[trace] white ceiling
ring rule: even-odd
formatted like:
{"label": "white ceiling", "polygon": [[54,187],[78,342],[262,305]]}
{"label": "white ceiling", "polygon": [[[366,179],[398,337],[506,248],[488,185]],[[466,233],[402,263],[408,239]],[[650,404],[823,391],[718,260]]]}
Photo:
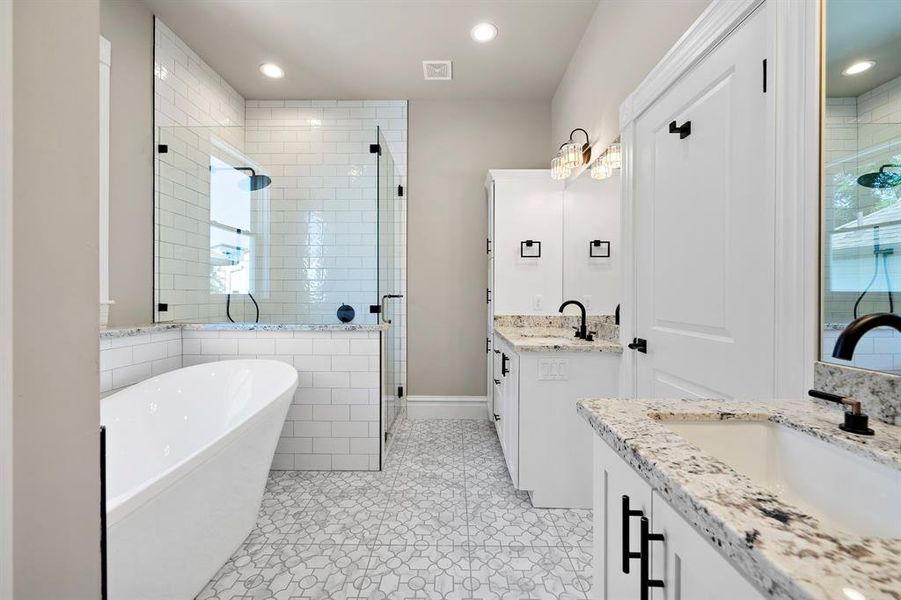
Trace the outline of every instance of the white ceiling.
{"label": "white ceiling", "polygon": [[[247,99],[464,99],[551,98],[599,0],[172,0],[144,0],[161,19]],[[453,60],[453,81],[423,81],[421,60]],[[481,21],[491,21],[500,29],[498,37],[489,44],[476,44],[468,35],[472,26]],[[287,71],[283,80],[270,80],[259,74],[258,65],[271,60]]]}
{"label": "white ceiling", "polygon": [[[826,94],[831,97],[844,97],[857,96],[901,75],[901,0],[826,0]],[[842,76],[842,71],[853,63],[862,60],[876,60],[876,66],[870,70],[854,76]]]}

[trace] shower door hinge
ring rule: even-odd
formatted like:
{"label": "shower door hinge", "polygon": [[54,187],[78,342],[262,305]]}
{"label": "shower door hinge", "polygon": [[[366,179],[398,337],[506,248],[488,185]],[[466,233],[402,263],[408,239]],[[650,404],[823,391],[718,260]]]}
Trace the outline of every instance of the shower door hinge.
{"label": "shower door hinge", "polygon": [[370,144],[369,149],[370,153],[381,155],[381,148],[380,144]]}
{"label": "shower door hinge", "polygon": [[403,197],[404,195],[404,189],[403,185],[398,185],[397,192],[398,197]]}
{"label": "shower door hinge", "polygon": [[162,154],[164,153],[168,153],[168,145],[166,144],[158,144],[158,153]]}
{"label": "shower door hinge", "polygon": [[369,310],[370,314],[380,314],[381,312],[381,305],[370,305]]}
{"label": "shower door hinge", "polygon": [[403,398],[404,396],[404,390],[403,386],[398,386],[397,389],[397,397],[399,398]]}
{"label": "shower door hinge", "polygon": [[157,308],[159,312],[164,312],[168,311],[168,303],[157,303]]}

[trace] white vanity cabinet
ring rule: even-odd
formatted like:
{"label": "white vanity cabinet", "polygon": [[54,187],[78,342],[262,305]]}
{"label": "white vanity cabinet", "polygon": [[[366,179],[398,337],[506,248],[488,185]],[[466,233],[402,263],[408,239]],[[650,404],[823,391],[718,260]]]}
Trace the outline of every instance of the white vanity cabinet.
{"label": "white vanity cabinet", "polygon": [[494,335],[494,419],[504,455],[514,487],[529,492],[533,506],[545,508],[590,508],[592,504],[591,465],[591,432],[586,429],[574,407],[580,398],[613,396],[617,390],[620,354],[613,352],[547,352],[519,351],[498,333]]}
{"label": "white vanity cabinet", "polygon": [[[655,600],[706,600],[712,598],[727,598],[731,600],[762,600],[765,596],[745,579],[713,545],[684,519],[634,470],[599,437],[593,436],[594,524],[594,583],[592,595],[594,600],[650,599]],[[642,518],[647,519],[646,533],[662,535],[662,541],[648,541],[648,579],[662,581],[663,587],[646,587],[642,580]]]}

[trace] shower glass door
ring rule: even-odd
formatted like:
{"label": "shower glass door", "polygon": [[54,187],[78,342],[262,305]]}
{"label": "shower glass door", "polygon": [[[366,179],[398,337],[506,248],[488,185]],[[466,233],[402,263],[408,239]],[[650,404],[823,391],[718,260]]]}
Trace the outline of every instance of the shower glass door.
{"label": "shower glass door", "polygon": [[400,212],[402,199],[399,192],[394,160],[383,133],[377,127],[377,138],[379,147],[377,177],[378,203],[378,294],[381,307],[380,319],[386,328],[382,333],[381,392],[383,430],[386,442],[390,443],[391,435],[401,413],[404,393],[400,367],[401,343],[403,336],[405,306],[401,278],[401,250],[402,238]]}

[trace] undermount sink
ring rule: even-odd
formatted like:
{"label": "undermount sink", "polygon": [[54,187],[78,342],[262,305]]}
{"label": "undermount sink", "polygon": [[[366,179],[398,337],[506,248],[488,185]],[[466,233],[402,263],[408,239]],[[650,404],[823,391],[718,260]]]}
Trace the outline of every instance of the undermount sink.
{"label": "undermount sink", "polygon": [[702,451],[726,464],[758,485],[768,489],[799,509],[817,518],[828,527],[852,534],[870,537],[901,538],[901,470],[868,459],[838,446],[773,421],[684,421],[667,419],[660,421],[664,426],[683,437]]}

